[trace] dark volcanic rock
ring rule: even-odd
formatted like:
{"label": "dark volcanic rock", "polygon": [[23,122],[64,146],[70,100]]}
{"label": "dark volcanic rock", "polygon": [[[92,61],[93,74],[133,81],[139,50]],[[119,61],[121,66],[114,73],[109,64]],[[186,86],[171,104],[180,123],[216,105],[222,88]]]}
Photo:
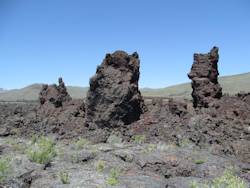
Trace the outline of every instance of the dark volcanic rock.
{"label": "dark volcanic rock", "polygon": [[67,91],[67,88],[66,88],[64,83],[61,77],[58,81],[59,83],[58,87],[56,84],[52,85],[43,85],[41,92],[39,94],[39,100],[41,105],[45,104],[46,103],[50,103],[54,104],[55,107],[59,107],[62,106],[63,102],[67,102],[71,100],[71,98]]}
{"label": "dark volcanic rock", "polygon": [[25,136],[29,137],[31,135],[35,134],[40,135],[55,134],[59,138],[70,138],[75,137],[75,135],[81,134],[88,128],[84,127],[85,113],[85,105],[83,99],[72,99],[68,93],[65,85],[62,79],[59,77],[59,85],[44,85],[40,93],[39,98],[39,103],[12,103],[0,104],[0,126],[0,136],[17,135]]}
{"label": "dark volcanic rock", "polygon": [[169,108],[169,110],[172,114],[179,115],[177,116],[182,117],[188,113],[187,110],[187,103],[180,101],[176,101],[172,99],[170,99],[168,104]]}
{"label": "dark volcanic rock", "polygon": [[11,135],[16,135],[24,137],[36,134],[39,135],[56,134],[58,138],[66,138],[75,137],[75,135],[82,135],[85,129],[84,124],[84,119],[85,114],[84,109],[84,101],[79,99],[74,99],[70,101],[63,103],[62,107],[55,108],[53,104],[47,103],[49,104],[40,105],[37,103],[30,103],[6,104],[0,104],[0,111],[1,109],[0,118],[0,137]]}
{"label": "dark volcanic rock", "polygon": [[248,93],[240,92],[242,93],[238,93],[237,96],[239,98],[243,101],[250,105],[250,93]]}
{"label": "dark volcanic rock", "polygon": [[223,96],[220,100],[216,101],[215,101],[210,105],[213,110],[214,108],[214,112],[213,117],[218,116],[218,117],[232,121],[233,120],[250,120],[250,105],[244,100],[248,98],[246,98],[240,99],[242,98],[231,96]]}
{"label": "dark volcanic rock", "polygon": [[117,51],[112,54],[107,54],[103,62],[97,69],[96,73],[90,80],[90,88],[87,95],[86,104],[86,126],[95,127],[96,124],[99,128],[110,127],[117,127],[129,124],[139,119],[144,110],[144,103],[140,92],[138,88],[139,72],[140,63],[139,58],[137,53],[133,53],[132,55],[129,55],[125,52],[121,51]]}
{"label": "dark volcanic rock", "polygon": [[188,159],[182,159],[182,158],[175,155],[168,155],[164,154],[163,156],[159,153],[151,153],[153,154],[141,155],[136,156],[135,163],[142,169],[146,171],[150,171],[155,172],[165,177],[166,178],[182,176],[183,177],[189,177],[193,175],[194,175],[194,165],[191,163],[186,160]]}
{"label": "dark volcanic rock", "polygon": [[209,53],[205,54],[194,54],[194,62],[192,66],[191,71],[188,75],[188,76],[192,81],[192,85],[193,93],[192,91],[193,103],[194,107],[208,107],[211,102],[215,99],[218,99],[222,97],[222,89],[219,84],[218,81],[218,74],[219,76],[218,68],[217,64],[219,59],[218,51],[218,47],[213,47]]}

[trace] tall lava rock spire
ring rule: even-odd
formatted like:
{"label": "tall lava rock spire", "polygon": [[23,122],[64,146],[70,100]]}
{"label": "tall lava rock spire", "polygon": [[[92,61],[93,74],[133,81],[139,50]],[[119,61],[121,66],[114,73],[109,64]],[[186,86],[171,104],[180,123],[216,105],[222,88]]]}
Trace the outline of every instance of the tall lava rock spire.
{"label": "tall lava rock spire", "polygon": [[218,82],[218,74],[219,76],[218,67],[218,63],[219,57],[218,50],[220,50],[216,47],[213,47],[209,53],[205,54],[199,54],[195,53],[194,56],[194,62],[192,66],[191,71],[188,75],[188,76],[192,81],[192,85],[193,93],[192,91],[193,103],[194,107],[208,107],[211,102],[215,99],[218,99],[222,97],[222,89]]}
{"label": "tall lava rock spire", "polygon": [[101,65],[97,67],[96,73],[90,80],[90,87],[87,95],[86,102],[86,126],[103,128],[107,127],[109,128],[113,127],[117,127],[129,124],[139,119],[140,115],[143,113],[145,106],[140,92],[138,88],[139,72],[140,63],[138,55],[136,52],[130,55],[123,51],[117,51],[112,54],[107,54],[104,60]]}

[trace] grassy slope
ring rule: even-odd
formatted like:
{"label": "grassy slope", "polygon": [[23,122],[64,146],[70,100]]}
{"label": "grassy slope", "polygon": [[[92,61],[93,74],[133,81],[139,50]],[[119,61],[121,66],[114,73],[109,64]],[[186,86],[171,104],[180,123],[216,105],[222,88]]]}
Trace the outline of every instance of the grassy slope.
{"label": "grassy slope", "polygon": [[[222,86],[224,94],[225,93],[233,94],[237,93],[241,91],[250,92],[250,73],[244,73],[246,74],[241,74],[237,75],[221,77],[219,81]],[[141,89],[142,94],[145,96],[149,96],[172,97],[180,97],[191,98],[190,94],[191,92],[191,88],[190,83],[184,83],[186,84],[181,84],[164,88],[158,89],[153,89],[147,88]],[[0,101],[13,101],[32,100],[36,100],[38,96],[38,94],[41,89],[41,84],[34,84],[27,87],[20,89],[7,91],[3,93],[0,93]],[[87,91],[88,87],[80,87],[70,86],[69,85],[68,90],[70,94],[73,98],[82,98],[86,96]]]}
{"label": "grassy slope", "polygon": [[[37,100],[38,96],[38,94],[40,91],[42,87],[42,84],[34,84],[32,85],[31,85],[21,89],[10,90],[3,93],[0,93],[0,101],[21,101],[25,100],[26,101],[32,100]],[[84,98],[87,92],[88,88],[86,87],[80,87],[70,86],[69,85],[68,90],[70,94],[73,98]]]}
{"label": "grassy slope", "polygon": [[[246,73],[244,74],[239,74],[237,75],[220,77],[219,79],[219,83],[220,83],[223,89],[223,93],[235,94],[241,91],[250,92],[250,73]],[[160,89],[147,89],[143,90],[143,94],[146,96],[158,96],[167,97],[165,96],[174,97],[180,97],[191,98],[190,93],[191,95],[191,87],[190,83],[183,83],[185,84],[181,84],[164,88]]]}

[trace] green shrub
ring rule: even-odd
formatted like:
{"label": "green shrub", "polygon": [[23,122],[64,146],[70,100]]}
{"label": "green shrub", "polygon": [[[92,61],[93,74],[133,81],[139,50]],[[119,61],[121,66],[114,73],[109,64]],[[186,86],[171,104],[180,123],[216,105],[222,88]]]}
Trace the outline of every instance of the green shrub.
{"label": "green shrub", "polygon": [[204,183],[199,183],[196,181],[192,181],[189,186],[189,188],[211,188],[211,187]]}
{"label": "green shrub", "polygon": [[211,188],[247,188],[247,186],[246,182],[242,179],[234,175],[233,171],[232,170],[228,170],[226,171],[225,171],[224,175],[213,180],[211,186]]}
{"label": "green shrub", "polygon": [[118,178],[120,175],[120,170],[115,168],[112,168],[110,171],[109,176],[106,180],[106,184],[111,186],[115,186],[119,184],[119,182]]}
{"label": "green shrub", "polygon": [[217,178],[216,178],[209,183],[203,184],[199,184],[195,181],[191,182],[190,187],[191,188],[247,188],[247,186],[246,182],[242,179],[234,175],[233,171],[231,170],[227,170],[223,175]]}
{"label": "green shrub", "polygon": [[7,158],[1,158],[0,161],[0,183],[4,181],[6,178],[10,170],[10,160]]}
{"label": "green shrub", "polygon": [[145,142],[146,140],[146,139],[145,135],[134,135],[132,138],[133,142],[137,144],[141,144]]}
{"label": "green shrub", "polygon": [[192,146],[193,143],[189,140],[189,139],[185,138],[180,140],[179,141],[177,144],[178,147],[187,147]]}
{"label": "green shrub", "polygon": [[177,146],[174,144],[167,144],[163,142],[159,142],[156,147],[157,150],[164,152],[169,152],[171,150],[175,149]]}
{"label": "green shrub", "polygon": [[195,160],[194,163],[200,165],[198,164],[203,164],[207,161],[206,160],[198,159],[200,160]]}
{"label": "green shrub", "polygon": [[73,152],[71,155],[71,162],[74,163],[79,163],[80,162],[79,157],[79,153],[77,152]]}
{"label": "green shrub", "polygon": [[155,144],[149,144],[145,145],[146,147],[142,150],[144,154],[145,153],[149,153],[153,152],[157,150],[157,145]]}
{"label": "green shrub", "polygon": [[192,181],[190,185],[190,188],[199,188],[197,182],[196,181]]}
{"label": "green shrub", "polygon": [[123,140],[122,138],[116,135],[112,134],[112,136],[111,134],[107,140],[107,143],[114,145],[117,144],[121,144]]}
{"label": "green shrub", "polygon": [[89,144],[89,141],[87,139],[81,138],[75,143],[75,148],[78,150],[80,150],[84,148],[85,146]]}
{"label": "green shrub", "polygon": [[34,144],[37,142],[38,138],[38,136],[36,135],[32,135],[31,139],[31,143]]}
{"label": "green shrub", "polygon": [[96,170],[99,172],[103,172],[105,167],[105,162],[101,160],[97,162],[96,166]]}
{"label": "green shrub", "polygon": [[51,139],[43,137],[39,137],[34,143],[33,142],[27,150],[26,153],[29,159],[34,162],[42,164],[46,164],[50,162],[56,155],[55,149],[55,145]]}
{"label": "green shrub", "polygon": [[62,183],[65,184],[70,184],[69,176],[68,172],[60,172],[59,175],[59,177]]}

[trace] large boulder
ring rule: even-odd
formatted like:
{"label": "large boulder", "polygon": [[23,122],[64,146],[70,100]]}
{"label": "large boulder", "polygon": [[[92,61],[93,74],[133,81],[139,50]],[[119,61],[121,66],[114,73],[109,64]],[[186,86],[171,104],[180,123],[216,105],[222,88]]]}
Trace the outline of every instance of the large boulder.
{"label": "large boulder", "polygon": [[188,76],[192,81],[192,85],[193,93],[192,91],[193,103],[194,107],[208,107],[210,103],[214,101],[214,99],[218,99],[222,97],[222,89],[218,82],[218,76],[219,74],[218,69],[218,65],[217,65],[219,58],[218,49],[217,47],[213,47],[209,53],[205,54],[199,54],[195,53],[194,56],[194,62],[192,66],[191,71],[188,75]]}
{"label": "large boulder", "polygon": [[101,65],[97,67],[96,73],[90,80],[90,86],[89,90],[87,94],[86,103],[86,120],[85,125],[93,128],[97,127],[102,128],[111,128],[118,127],[129,124],[139,119],[145,108],[143,99],[140,92],[138,88],[139,72],[140,63],[138,55],[136,52],[130,55],[123,51],[117,51],[112,54],[107,54]]}
{"label": "large boulder", "polygon": [[43,105],[47,103],[51,103],[56,107],[60,107],[62,106],[64,102],[68,102],[68,101],[72,100],[72,99],[69,94],[68,95],[67,89],[62,79],[63,78],[59,78],[58,83],[59,81],[59,85],[53,84],[55,85],[48,85],[46,84],[42,86],[42,89],[39,94],[39,100],[41,105]]}

